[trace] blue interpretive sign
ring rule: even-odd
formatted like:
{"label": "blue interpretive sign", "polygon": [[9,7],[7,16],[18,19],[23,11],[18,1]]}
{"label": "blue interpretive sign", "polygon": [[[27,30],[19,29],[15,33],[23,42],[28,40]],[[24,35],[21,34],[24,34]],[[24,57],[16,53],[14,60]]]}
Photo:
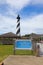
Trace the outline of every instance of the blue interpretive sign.
{"label": "blue interpretive sign", "polygon": [[24,49],[22,50],[26,49],[29,50],[27,49],[32,50],[32,44],[31,40],[16,40],[15,45],[15,49]]}

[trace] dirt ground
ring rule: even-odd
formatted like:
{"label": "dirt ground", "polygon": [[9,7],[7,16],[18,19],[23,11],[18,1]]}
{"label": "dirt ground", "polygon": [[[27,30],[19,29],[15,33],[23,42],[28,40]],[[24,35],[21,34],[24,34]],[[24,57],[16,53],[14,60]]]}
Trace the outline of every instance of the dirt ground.
{"label": "dirt ground", "polygon": [[4,63],[4,65],[43,65],[43,57],[39,57],[26,55],[11,55],[3,61]]}

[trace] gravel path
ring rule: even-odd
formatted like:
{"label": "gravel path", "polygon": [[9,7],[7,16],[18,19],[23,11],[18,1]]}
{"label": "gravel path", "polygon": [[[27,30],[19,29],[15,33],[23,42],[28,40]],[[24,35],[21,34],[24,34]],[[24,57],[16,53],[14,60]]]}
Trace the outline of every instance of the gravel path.
{"label": "gravel path", "polygon": [[3,61],[4,63],[4,65],[43,65],[43,57],[38,57],[25,55],[10,55],[8,58]]}

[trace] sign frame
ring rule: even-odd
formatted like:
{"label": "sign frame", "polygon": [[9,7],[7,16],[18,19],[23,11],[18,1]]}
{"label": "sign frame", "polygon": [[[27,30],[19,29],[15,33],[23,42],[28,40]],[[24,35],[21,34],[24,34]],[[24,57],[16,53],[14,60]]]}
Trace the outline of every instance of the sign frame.
{"label": "sign frame", "polygon": [[[32,41],[27,39],[23,40],[25,39],[18,39],[20,40],[15,40],[15,50],[32,50]],[[16,42],[19,41],[31,41],[31,48],[16,48]]]}

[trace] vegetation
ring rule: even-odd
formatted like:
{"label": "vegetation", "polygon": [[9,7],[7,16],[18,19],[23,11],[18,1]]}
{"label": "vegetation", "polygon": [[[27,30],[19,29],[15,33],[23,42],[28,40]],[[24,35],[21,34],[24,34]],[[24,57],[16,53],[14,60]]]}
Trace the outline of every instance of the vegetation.
{"label": "vegetation", "polygon": [[29,34],[28,34],[23,37],[29,37],[31,35]]}
{"label": "vegetation", "polygon": [[[13,45],[0,45],[0,62],[6,58],[10,55],[13,55],[14,54]],[[17,55],[33,55],[32,51],[26,50],[16,50],[15,53]]]}
{"label": "vegetation", "polygon": [[14,54],[13,53],[13,45],[0,45],[0,62],[4,59],[10,55]]}
{"label": "vegetation", "polygon": [[18,55],[33,55],[32,51],[30,50],[16,50],[15,54]]}

